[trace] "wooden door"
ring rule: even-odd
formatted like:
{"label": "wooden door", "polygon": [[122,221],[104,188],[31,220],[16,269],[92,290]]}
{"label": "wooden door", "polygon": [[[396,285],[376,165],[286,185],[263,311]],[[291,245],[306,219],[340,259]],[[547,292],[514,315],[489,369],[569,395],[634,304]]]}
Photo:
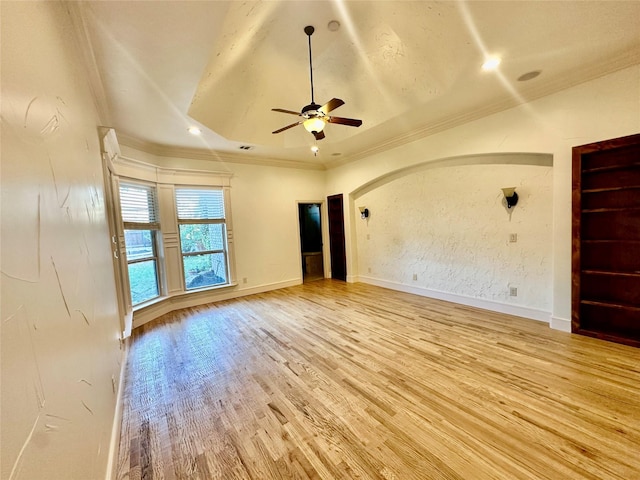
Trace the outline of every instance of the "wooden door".
{"label": "wooden door", "polygon": [[330,244],[331,270],[332,278],[346,281],[346,261],[345,246],[344,223],[343,198],[342,194],[339,194],[327,197],[328,203],[329,236]]}
{"label": "wooden door", "polygon": [[573,148],[573,234],[572,257],[572,332],[640,347],[640,134]]}

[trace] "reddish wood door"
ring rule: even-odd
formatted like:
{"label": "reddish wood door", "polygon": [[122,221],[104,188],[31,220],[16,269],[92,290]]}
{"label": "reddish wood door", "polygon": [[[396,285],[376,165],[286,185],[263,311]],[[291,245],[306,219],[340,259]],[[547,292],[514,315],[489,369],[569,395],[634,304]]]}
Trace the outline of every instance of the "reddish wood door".
{"label": "reddish wood door", "polygon": [[327,197],[328,203],[329,236],[330,244],[331,270],[331,278],[346,281],[346,261],[345,246],[344,223],[343,198],[343,194],[339,194]]}
{"label": "reddish wood door", "polygon": [[573,148],[573,241],[572,264],[572,332],[636,346],[640,346],[640,134],[577,147]]}

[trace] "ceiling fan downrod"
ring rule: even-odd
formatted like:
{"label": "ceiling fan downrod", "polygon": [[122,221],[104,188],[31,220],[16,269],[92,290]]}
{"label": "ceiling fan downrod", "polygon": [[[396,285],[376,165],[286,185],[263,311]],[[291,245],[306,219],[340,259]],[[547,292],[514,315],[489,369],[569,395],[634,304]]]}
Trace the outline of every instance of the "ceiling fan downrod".
{"label": "ceiling fan downrod", "polygon": [[312,58],[311,37],[315,30],[313,26],[306,26],[304,29],[305,34],[307,34],[308,38],[309,61],[310,69],[310,74],[311,96],[311,104],[315,106],[314,95],[313,75]]}

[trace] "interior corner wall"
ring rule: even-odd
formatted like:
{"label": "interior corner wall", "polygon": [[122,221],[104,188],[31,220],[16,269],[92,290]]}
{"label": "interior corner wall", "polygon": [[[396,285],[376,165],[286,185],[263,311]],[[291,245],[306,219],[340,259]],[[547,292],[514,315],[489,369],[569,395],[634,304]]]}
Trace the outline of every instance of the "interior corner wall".
{"label": "interior corner wall", "polygon": [[[232,175],[230,180],[231,212],[233,220],[236,272],[238,284],[232,296],[244,295],[302,283],[302,267],[298,210],[298,202],[320,203],[324,201],[325,171],[217,161],[158,156],[122,145],[121,149],[123,157],[144,162],[166,169],[177,168],[216,172],[226,172]],[[323,224],[323,235],[328,235]],[[328,247],[328,240],[323,244]],[[326,219],[326,211],[322,214]],[[325,260],[328,254],[325,250]]]}
{"label": "interior corner wall", "polygon": [[[496,114],[428,136],[410,143],[366,157],[357,161],[330,169],[327,174],[327,191],[342,192],[350,195],[376,179],[410,166],[458,156],[514,152],[551,154],[553,158],[552,215],[552,281],[548,287],[552,300],[551,327],[569,331],[571,311],[571,150],[573,146],[624,136],[640,132],[640,66],[636,65]],[[357,206],[351,201],[351,212],[345,212],[345,232],[347,240],[347,267],[353,279],[364,272],[358,269],[358,241],[356,227],[352,222],[361,220],[352,210]],[[447,184],[453,196],[456,191],[456,184],[451,178]],[[384,251],[373,251],[371,255],[383,255]],[[426,224],[431,220],[426,216],[422,221]]]}
{"label": "interior corner wall", "polygon": [[119,339],[120,321],[118,316],[105,207],[104,187],[98,132],[99,119],[74,36],[72,23],[64,2],[0,2],[2,60],[1,219],[1,442],[1,479],[105,479],[113,427],[122,354]]}

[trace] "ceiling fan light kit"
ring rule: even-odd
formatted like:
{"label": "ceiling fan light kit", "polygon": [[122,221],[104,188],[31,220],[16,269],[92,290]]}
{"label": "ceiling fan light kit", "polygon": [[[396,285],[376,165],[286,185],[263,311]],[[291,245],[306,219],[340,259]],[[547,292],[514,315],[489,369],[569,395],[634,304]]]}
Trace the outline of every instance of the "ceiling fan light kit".
{"label": "ceiling fan light kit", "polygon": [[310,133],[319,133],[324,129],[325,123],[324,119],[319,116],[315,116],[307,119],[303,121],[303,125],[306,130]]}
{"label": "ceiling fan light kit", "polygon": [[333,123],[350,126],[358,127],[362,124],[362,120],[348,118],[329,116],[328,113],[344,104],[342,99],[334,98],[322,106],[315,103],[314,96],[313,71],[312,63],[311,36],[315,30],[313,26],[305,26],[304,31],[308,38],[311,97],[311,103],[302,108],[300,113],[290,110],[275,108],[271,110],[283,113],[291,114],[302,117],[303,119],[272,132],[276,134],[302,124],[306,130],[314,135],[315,139],[318,140],[325,138],[324,128],[327,123]]}

